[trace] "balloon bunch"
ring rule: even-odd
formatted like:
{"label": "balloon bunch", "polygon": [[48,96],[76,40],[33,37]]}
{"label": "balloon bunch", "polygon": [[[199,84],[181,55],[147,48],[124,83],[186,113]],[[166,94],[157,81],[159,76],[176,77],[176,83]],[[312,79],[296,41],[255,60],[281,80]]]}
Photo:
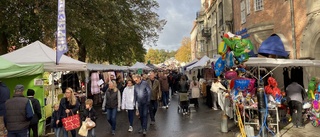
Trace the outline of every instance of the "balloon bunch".
{"label": "balloon bunch", "polygon": [[223,71],[225,67],[231,68],[232,67],[236,64],[237,65],[242,64],[249,59],[249,53],[252,49],[253,51],[253,46],[252,42],[248,39],[241,39],[241,36],[237,36],[229,32],[228,33],[223,35],[222,38],[223,39],[218,46],[218,54],[222,55],[221,56],[216,62],[215,69],[216,75],[217,77],[220,76]]}
{"label": "balloon bunch", "polygon": [[317,84],[317,81],[315,77],[312,77],[308,85],[308,99],[311,100],[312,100],[312,106],[310,118],[311,122],[313,126],[318,127],[320,124],[320,84]]}

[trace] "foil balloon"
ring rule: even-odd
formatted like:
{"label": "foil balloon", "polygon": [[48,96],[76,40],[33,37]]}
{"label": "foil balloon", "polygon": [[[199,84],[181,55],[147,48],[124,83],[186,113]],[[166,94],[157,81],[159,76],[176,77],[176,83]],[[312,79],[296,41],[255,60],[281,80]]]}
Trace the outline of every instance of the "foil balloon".
{"label": "foil balloon", "polygon": [[226,67],[230,68],[234,66],[234,58],[232,50],[231,52],[227,52],[226,55],[226,59],[225,57],[226,63]]}
{"label": "foil balloon", "polygon": [[245,79],[237,79],[235,80],[234,81],[234,85],[233,89],[235,90],[235,94],[238,94],[239,91],[246,91],[249,85],[250,81],[251,80]]}
{"label": "foil balloon", "polygon": [[224,41],[221,41],[218,46],[218,54],[221,55],[222,59],[225,59],[226,54],[228,50],[228,47]]}
{"label": "foil balloon", "polygon": [[315,77],[311,78],[311,79],[308,85],[308,98],[311,99],[315,99],[314,94],[315,88],[316,90],[316,78]]}
{"label": "foil balloon", "polygon": [[222,60],[222,57],[219,57],[217,61],[216,60],[214,68],[215,74],[218,78],[222,73],[224,69],[225,65],[225,61]]}
{"label": "foil balloon", "polygon": [[315,100],[313,102],[313,108],[317,113],[319,110],[319,102]]}
{"label": "foil balloon", "polygon": [[225,73],[225,77],[228,81],[229,80],[233,79],[237,77],[237,72],[235,71],[228,71],[226,72]]}

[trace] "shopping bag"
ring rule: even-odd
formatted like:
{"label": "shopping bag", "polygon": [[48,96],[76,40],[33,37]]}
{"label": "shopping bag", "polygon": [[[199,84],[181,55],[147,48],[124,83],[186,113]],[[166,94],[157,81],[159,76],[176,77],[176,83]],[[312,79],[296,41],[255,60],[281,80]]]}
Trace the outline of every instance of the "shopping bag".
{"label": "shopping bag", "polygon": [[93,122],[90,118],[85,121],[86,123],[86,128],[89,130],[95,127],[96,125],[94,121]]}
{"label": "shopping bag", "polygon": [[191,91],[191,97],[194,98],[199,98],[200,96],[200,89],[197,87],[193,87]]}
{"label": "shopping bag", "polygon": [[82,124],[81,128],[79,130],[78,134],[81,136],[87,136],[88,132],[87,126],[85,121],[83,121]]}
{"label": "shopping bag", "polygon": [[63,126],[66,130],[67,131],[68,131],[79,128],[80,126],[80,118],[79,114],[75,114],[75,115],[68,116],[67,114],[67,117],[62,119],[62,122]]}

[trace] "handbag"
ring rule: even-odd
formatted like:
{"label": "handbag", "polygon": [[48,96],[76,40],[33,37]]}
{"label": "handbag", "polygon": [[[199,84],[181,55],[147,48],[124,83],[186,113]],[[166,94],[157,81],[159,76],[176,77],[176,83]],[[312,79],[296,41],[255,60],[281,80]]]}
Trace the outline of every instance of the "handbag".
{"label": "handbag", "polygon": [[87,136],[88,132],[87,125],[86,126],[86,121],[83,121],[82,124],[81,128],[79,130],[78,134],[81,136]]}
{"label": "handbag", "polygon": [[68,131],[79,128],[80,126],[80,118],[79,114],[77,114],[73,115],[73,113],[71,110],[72,115],[70,116],[69,117],[67,113],[67,117],[62,119],[62,123],[64,128],[65,128],[66,131]]}

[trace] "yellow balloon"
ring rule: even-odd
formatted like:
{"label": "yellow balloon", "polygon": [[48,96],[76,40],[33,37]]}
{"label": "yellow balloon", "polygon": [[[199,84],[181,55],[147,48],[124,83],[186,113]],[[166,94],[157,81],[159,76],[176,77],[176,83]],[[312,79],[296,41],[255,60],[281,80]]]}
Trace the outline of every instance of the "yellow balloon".
{"label": "yellow balloon", "polygon": [[314,90],[309,90],[310,93],[308,94],[311,94],[311,98],[314,99],[315,99],[315,95],[313,91]]}
{"label": "yellow balloon", "polygon": [[219,54],[223,57],[224,57],[226,53],[228,48],[227,47],[227,46],[224,41],[221,41],[218,46],[218,54]]}

